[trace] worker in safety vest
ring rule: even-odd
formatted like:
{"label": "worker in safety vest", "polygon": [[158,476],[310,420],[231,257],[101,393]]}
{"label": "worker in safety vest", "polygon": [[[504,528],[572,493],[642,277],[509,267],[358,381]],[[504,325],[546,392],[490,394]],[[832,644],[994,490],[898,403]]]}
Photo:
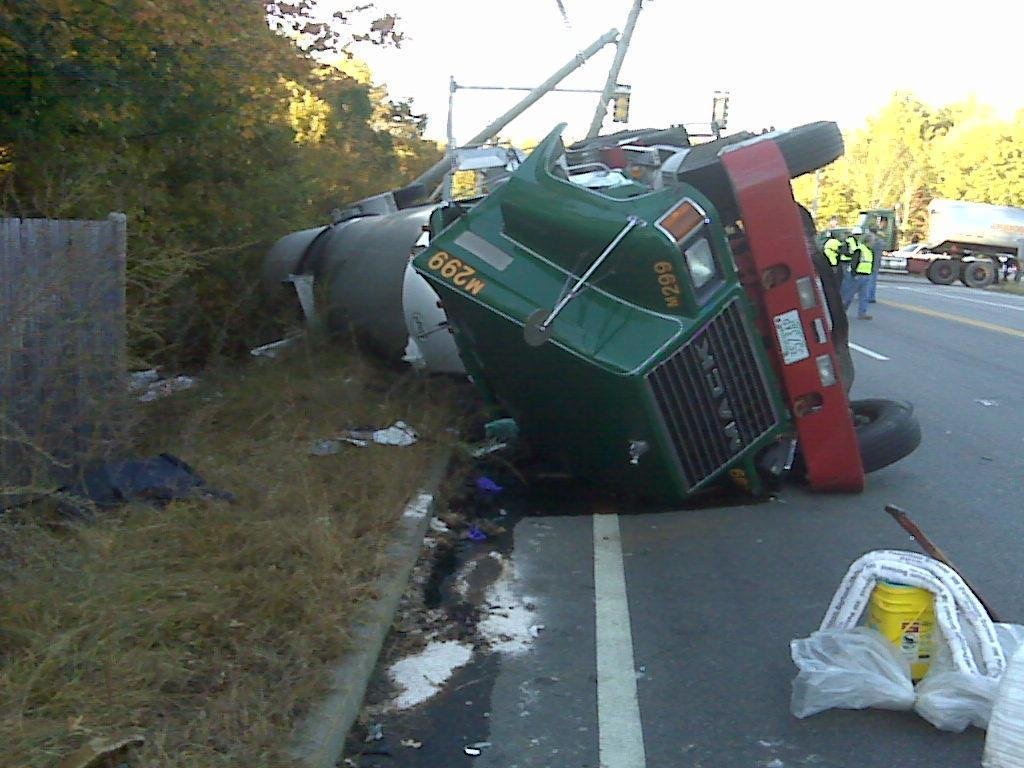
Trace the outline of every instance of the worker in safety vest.
{"label": "worker in safety vest", "polygon": [[[870,233],[867,244],[871,248],[874,258],[873,268],[868,293],[868,303],[876,303],[877,286],[881,257],[888,246],[890,240],[885,236],[889,231],[889,219],[880,215],[875,226],[869,228]],[[892,226],[895,227],[895,221]]]}
{"label": "worker in safety vest", "polygon": [[873,252],[861,239],[863,235],[863,230],[860,226],[852,228],[851,235],[847,238],[846,243],[851,255],[851,272],[846,276],[842,285],[842,295],[844,306],[848,311],[855,294],[858,298],[858,318],[868,320],[873,318],[867,313],[868,305],[868,293],[873,266],[874,256]]}
{"label": "worker in safety vest", "polygon": [[840,240],[831,229],[826,233],[827,237],[823,245],[823,253],[837,275],[842,275],[841,262],[850,262],[849,251],[844,242]]}

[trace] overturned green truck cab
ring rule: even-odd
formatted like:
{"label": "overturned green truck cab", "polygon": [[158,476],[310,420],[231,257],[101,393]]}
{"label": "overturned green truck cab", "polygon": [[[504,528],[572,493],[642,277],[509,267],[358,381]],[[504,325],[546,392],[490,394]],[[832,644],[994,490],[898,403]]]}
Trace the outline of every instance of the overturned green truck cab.
{"label": "overturned green truck cab", "polygon": [[[454,205],[434,212],[430,244],[416,255],[412,265],[440,294],[459,352],[474,382],[516,419],[530,448],[588,482],[666,503],[676,503],[724,480],[757,493],[762,489],[759,461],[766,448],[790,441],[797,435],[793,405],[797,392],[786,398],[786,379],[774,370],[794,354],[768,337],[757,298],[762,287],[743,286],[725,226],[735,227],[736,211],[731,204],[727,222],[702,191],[685,183],[643,184],[624,176],[614,185],[592,189],[572,181],[557,128],[506,182],[470,208]],[[852,455],[852,491],[862,478],[858,455]],[[835,376],[827,385],[839,390],[845,410],[845,394]],[[812,416],[821,398],[798,416]],[[848,448],[850,427],[837,439]]]}

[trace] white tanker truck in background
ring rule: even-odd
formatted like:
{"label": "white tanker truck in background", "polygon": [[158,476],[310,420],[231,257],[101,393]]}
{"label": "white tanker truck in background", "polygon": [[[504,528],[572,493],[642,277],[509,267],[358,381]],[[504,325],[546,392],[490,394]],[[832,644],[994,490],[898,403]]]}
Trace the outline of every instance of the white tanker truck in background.
{"label": "white tanker truck in background", "polygon": [[1019,270],[1024,264],[1024,208],[934,198],[928,206],[928,235],[923,241],[883,255],[881,262],[882,269],[922,274],[935,284],[950,285],[958,279],[970,287],[983,288],[997,281],[1002,266],[1009,265]]}

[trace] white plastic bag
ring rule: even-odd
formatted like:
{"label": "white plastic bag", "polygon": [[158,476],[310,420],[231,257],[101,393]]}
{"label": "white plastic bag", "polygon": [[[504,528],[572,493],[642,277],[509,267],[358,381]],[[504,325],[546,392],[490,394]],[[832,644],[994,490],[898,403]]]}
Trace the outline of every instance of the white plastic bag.
{"label": "white plastic bag", "polygon": [[1024,765],[1024,648],[1023,646],[1011,660],[1001,682],[993,707],[982,762],[983,768],[1019,768]]}
{"label": "white plastic bag", "polygon": [[791,656],[799,671],[792,688],[791,710],[794,717],[803,718],[831,708],[861,709],[870,707],[895,710],[908,710],[914,707],[915,696],[908,662],[900,656],[894,646],[878,631],[864,627],[842,630],[818,630],[809,637],[791,641]]}
{"label": "white plastic bag", "polygon": [[[935,649],[928,673],[916,686],[916,701],[914,707],[916,712],[938,729],[959,732],[971,725],[981,729],[987,728],[1001,677],[982,673],[974,674],[955,670],[948,646],[941,636],[939,629],[933,645]],[[1006,659],[1012,657],[1024,640],[1024,626],[1009,624],[994,624],[994,635]],[[981,645],[976,635],[968,630],[965,634],[968,644],[975,656],[981,656],[977,646]]]}

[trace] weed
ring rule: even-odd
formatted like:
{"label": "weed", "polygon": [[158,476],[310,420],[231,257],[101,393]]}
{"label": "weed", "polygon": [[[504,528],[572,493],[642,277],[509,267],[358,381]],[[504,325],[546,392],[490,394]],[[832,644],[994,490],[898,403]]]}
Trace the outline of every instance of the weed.
{"label": "weed", "polygon": [[[450,446],[458,384],[384,370],[351,353],[307,344],[282,361],[204,374],[199,388],[148,405],[136,445],[139,453],[172,452],[192,464],[213,487],[234,493],[238,501],[177,501],[161,509],[136,504],[101,516],[92,526],[47,526],[31,507],[0,519],[0,741],[5,765],[45,766],[95,737],[138,730],[148,737],[138,756],[143,764],[167,766],[268,766],[282,764],[290,732],[323,687],[329,667],[349,645],[348,629],[387,563],[385,551],[394,520],[436,456]],[[398,418],[416,426],[423,438],[413,447],[353,447],[333,456],[310,457],[309,444],[351,426],[388,425]]]}

